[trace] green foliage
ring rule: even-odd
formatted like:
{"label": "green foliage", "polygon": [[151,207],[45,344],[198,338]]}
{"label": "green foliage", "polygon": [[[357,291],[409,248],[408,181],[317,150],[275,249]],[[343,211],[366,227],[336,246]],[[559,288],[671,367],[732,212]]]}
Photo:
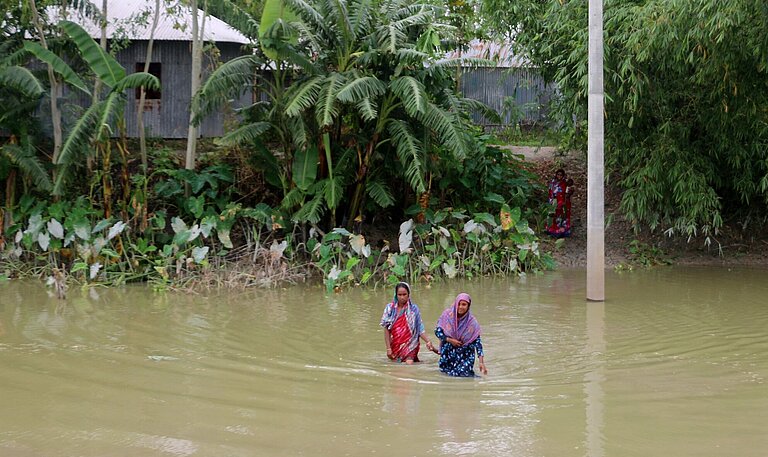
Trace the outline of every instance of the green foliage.
{"label": "green foliage", "polygon": [[[762,108],[768,104],[768,46],[763,31],[767,22],[764,2],[741,0],[723,2],[708,0],[611,0],[604,2],[606,125],[606,157],[611,176],[625,191],[622,208],[633,222],[690,236],[714,234],[725,218],[745,219],[766,214],[768,196],[768,113]],[[495,9],[490,21],[502,32],[514,31],[519,53],[526,55],[548,80],[556,82],[562,95],[560,113],[567,126],[573,116],[584,120],[587,103],[587,1],[535,0],[514,1],[485,0],[486,7]]]}

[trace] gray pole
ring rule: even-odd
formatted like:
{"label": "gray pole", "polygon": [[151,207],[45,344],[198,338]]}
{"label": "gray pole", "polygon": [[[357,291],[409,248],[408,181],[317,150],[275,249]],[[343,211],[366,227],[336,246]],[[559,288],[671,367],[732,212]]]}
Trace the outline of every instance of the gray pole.
{"label": "gray pole", "polygon": [[602,0],[589,0],[589,42],[588,71],[589,75],[588,96],[588,148],[587,237],[587,301],[605,301],[604,282],[605,265],[604,252],[604,114],[603,61],[603,9]]}

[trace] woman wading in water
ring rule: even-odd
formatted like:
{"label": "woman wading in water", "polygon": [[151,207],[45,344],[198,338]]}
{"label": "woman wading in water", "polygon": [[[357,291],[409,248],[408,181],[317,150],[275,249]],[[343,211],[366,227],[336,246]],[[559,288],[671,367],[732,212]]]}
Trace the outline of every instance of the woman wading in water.
{"label": "woman wading in water", "polygon": [[384,337],[387,348],[387,358],[409,364],[419,361],[418,354],[420,348],[419,339],[423,340],[430,351],[437,352],[431,342],[426,336],[424,327],[418,306],[410,300],[410,286],[403,281],[395,286],[395,295],[392,302],[385,306],[380,325],[384,328]]}

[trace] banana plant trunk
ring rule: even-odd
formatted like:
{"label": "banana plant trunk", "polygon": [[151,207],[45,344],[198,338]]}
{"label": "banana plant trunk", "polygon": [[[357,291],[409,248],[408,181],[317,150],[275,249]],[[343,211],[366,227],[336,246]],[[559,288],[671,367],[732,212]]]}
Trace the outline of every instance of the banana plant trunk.
{"label": "banana plant trunk", "polygon": [[351,204],[348,222],[349,227],[353,224],[355,219],[362,215],[362,205],[368,169],[370,165],[370,161],[379,138],[379,134],[378,133],[373,136],[371,140],[366,146],[365,155],[360,164],[357,174],[357,180]]}

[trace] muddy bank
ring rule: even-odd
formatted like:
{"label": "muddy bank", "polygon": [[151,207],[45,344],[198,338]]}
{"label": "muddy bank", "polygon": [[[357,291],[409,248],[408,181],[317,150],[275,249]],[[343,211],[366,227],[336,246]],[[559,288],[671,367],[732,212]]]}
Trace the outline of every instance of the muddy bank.
{"label": "muddy bank", "polygon": [[[605,188],[605,261],[609,267],[639,266],[657,261],[665,261],[680,265],[693,265],[728,266],[743,265],[768,267],[768,236],[764,233],[745,233],[737,227],[726,226],[707,244],[705,238],[670,237],[658,232],[643,231],[635,234],[631,223],[625,219],[619,208],[621,196],[620,190],[608,183]],[[524,155],[540,178],[542,183],[546,183],[558,168],[563,168],[574,181],[576,186],[572,201],[572,235],[556,247],[555,240],[546,238],[543,245],[554,254],[559,266],[570,267],[586,267],[587,183],[586,157],[580,153],[561,154],[553,148],[520,148],[511,146],[505,148]]]}

